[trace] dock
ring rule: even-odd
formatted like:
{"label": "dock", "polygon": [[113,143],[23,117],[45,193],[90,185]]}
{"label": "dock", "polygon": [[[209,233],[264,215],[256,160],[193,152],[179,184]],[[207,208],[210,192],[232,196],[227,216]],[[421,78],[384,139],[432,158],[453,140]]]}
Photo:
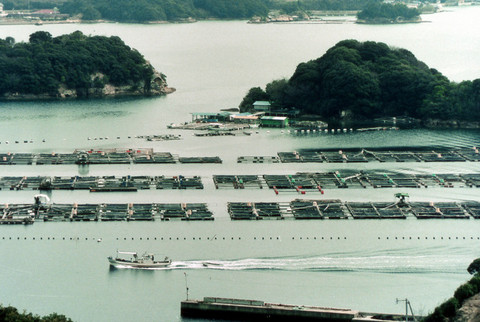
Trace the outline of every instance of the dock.
{"label": "dock", "polygon": [[359,321],[400,321],[404,316],[393,314],[365,313],[349,309],[329,308],[313,306],[278,304],[268,303],[257,300],[251,300],[211,297],[204,297],[204,300],[186,300],[181,302],[181,316],[187,318],[218,319],[225,320],[262,321],[266,320],[275,321],[321,321],[336,322]]}

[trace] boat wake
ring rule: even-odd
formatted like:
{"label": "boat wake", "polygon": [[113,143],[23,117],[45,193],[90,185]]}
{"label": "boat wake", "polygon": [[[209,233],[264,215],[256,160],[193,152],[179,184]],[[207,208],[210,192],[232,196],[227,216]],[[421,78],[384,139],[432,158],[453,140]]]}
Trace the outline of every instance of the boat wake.
{"label": "boat wake", "polygon": [[338,272],[342,271],[351,272],[368,272],[395,273],[464,273],[465,269],[468,265],[468,260],[461,256],[457,257],[453,256],[444,257],[434,256],[379,256],[357,257],[325,257],[294,258],[267,258],[228,260],[179,261],[173,261],[171,265],[167,269],[203,269],[226,270],[270,270],[293,271],[313,271]]}

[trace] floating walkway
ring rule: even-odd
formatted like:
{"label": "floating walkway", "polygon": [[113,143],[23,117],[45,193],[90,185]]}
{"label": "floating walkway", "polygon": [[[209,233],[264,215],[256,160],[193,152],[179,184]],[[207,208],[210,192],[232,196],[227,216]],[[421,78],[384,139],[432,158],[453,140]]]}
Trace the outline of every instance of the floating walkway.
{"label": "floating walkway", "polygon": [[436,203],[430,202],[397,203],[377,202],[343,202],[337,199],[329,200],[310,200],[296,199],[289,203],[261,202],[230,202],[227,207],[231,220],[247,220],[280,219],[292,218],[301,220],[306,219],[405,219],[408,217],[414,217],[418,219],[468,219],[472,217],[475,219],[480,219],[480,202],[455,203],[453,202],[440,202]]}
{"label": "floating walkway", "polygon": [[415,188],[444,187],[448,188],[459,187],[477,188],[480,187],[480,174],[476,173],[468,174],[434,174],[430,175],[420,174],[407,174],[391,172],[380,173],[369,171],[341,170],[343,171],[337,171],[320,173],[314,172],[305,172],[289,175],[214,175],[213,179],[216,189],[226,189],[230,188],[239,189],[253,189],[257,188],[261,189],[265,188],[272,189],[277,193],[281,191],[296,191],[300,193],[307,191],[317,191],[323,194],[324,190],[331,189],[362,188]]}
{"label": "floating walkway", "polygon": [[[445,188],[480,188],[480,173],[464,174],[407,174],[391,172],[379,173],[371,171],[342,170],[342,172],[338,171],[321,173],[313,172],[306,172],[289,175],[213,175],[213,182],[216,189],[272,189],[275,193],[296,191],[297,193],[304,194],[309,190],[323,194],[325,190],[333,189],[380,188],[426,188],[430,187]],[[67,177],[57,176],[38,176],[34,177],[18,176],[0,177],[0,190],[89,190],[93,192],[132,192],[140,190],[161,189],[204,189],[204,185],[200,176],[187,177],[182,175],[168,177],[164,176],[88,176],[84,177],[80,176]]]}
{"label": "floating walkway", "polygon": [[92,192],[132,192],[140,190],[157,189],[203,189],[204,187],[200,176],[187,177],[181,175],[172,177],[158,176],[124,176],[120,177],[110,176],[91,176],[83,177],[79,176],[69,177],[48,177],[44,176],[30,177],[0,177],[0,190],[43,190],[47,191],[52,190],[89,190]]}
{"label": "floating walkway", "polygon": [[[480,202],[398,202],[394,203],[382,202],[345,202],[337,199],[327,200],[316,200],[296,199],[290,202],[229,202],[226,207],[231,220],[281,220],[285,219],[306,220],[320,220],[329,219],[333,220],[348,219],[360,220],[373,219],[405,219],[409,218],[426,219],[480,219]],[[30,224],[35,220],[50,221],[151,221],[158,220],[167,221],[172,220],[201,221],[214,220],[214,216],[205,203],[129,203],[81,204],[50,204],[46,205],[24,204],[10,204],[0,205],[0,224]]]}
{"label": "floating walkway", "polygon": [[356,163],[379,162],[447,162],[480,162],[480,154],[478,149],[475,147],[471,149],[453,149],[449,150],[445,149],[433,150],[397,150],[393,151],[389,150],[370,150],[362,149],[358,150],[350,149],[346,150],[324,151],[278,152],[276,156],[241,156],[237,158],[237,163],[338,163]]}
{"label": "floating walkway", "polygon": [[182,157],[176,156],[168,152],[154,152],[153,149],[108,149],[104,150],[76,150],[72,153],[0,153],[0,165],[58,165],[65,164],[70,165],[74,164],[81,165],[106,164],[164,164],[187,163],[222,163],[222,161],[218,156],[210,157]]}
{"label": "floating walkway", "polygon": [[46,222],[53,221],[143,221],[152,221],[156,219],[167,221],[174,219],[191,221],[192,220],[214,220],[213,215],[205,204],[201,203],[191,203],[169,204],[160,203],[144,204],[127,203],[117,204],[75,204],[58,204],[44,205],[20,204],[0,205],[0,211],[1,216],[0,223],[9,224],[24,221],[29,221],[24,223],[33,223],[34,220],[42,220]]}

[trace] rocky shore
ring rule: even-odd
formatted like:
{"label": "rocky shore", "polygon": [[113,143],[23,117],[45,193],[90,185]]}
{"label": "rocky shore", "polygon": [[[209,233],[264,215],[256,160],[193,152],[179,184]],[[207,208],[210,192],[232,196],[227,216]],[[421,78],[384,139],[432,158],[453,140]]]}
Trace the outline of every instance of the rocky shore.
{"label": "rocky shore", "polygon": [[[136,84],[135,86],[115,86],[109,83],[105,84],[103,88],[94,88],[96,87],[86,88],[70,89],[63,85],[59,86],[57,93],[53,94],[46,93],[38,94],[8,93],[3,95],[2,100],[13,101],[41,100],[64,99],[87,98],[102,98],[125,97],[132,97],[136,96],[140,97],[161,96],[175,92],[176,88],[168,87],[165,77],[166,76],[156,70],[148,87],[143,83]],[[99,77],[102,78],[102,74],[97,73],[97,74],[91,76],[92,80]]]}

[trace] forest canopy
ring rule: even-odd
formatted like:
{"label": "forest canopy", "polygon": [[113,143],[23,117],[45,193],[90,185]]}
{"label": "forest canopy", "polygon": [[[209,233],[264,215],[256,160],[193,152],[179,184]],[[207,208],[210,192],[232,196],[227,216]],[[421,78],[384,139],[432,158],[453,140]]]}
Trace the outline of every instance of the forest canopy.
{"label": "forest canopy", "polygon": [[138,86],[138,84],[150,85],[154,72],[153,68],[139,52],[127,46],[119,37],[87,36],[79,31],[56,37],[45,31],[39,31],[30,35],[29,42],[16,43],[12,36],[0,40],[0,95],[12,93],[40,95],[45,94],[56,96],[61,86],[85,93],[91,88],[102,88],[108,83],[117,86]]}
{"label": "forest canopy", "polygon": [[357,17],[359,20],[370,21],[410,21],[419,19],[420,13],[419,9],[413,8],[408,8],[405,4],[401,3],[395,3],[395,4],[375,2],[372,1],[367,4],[359,13],[358,11]]}
{"label": "forest canopy", "polygon": [[298,1],[276,0],[138,0],[134,1],[124,0],[29,0],[3,0],[4,10],[47,9],[58,7],[60,12],[74,16],[79,16],[84,20],[98,20],[103,19],[121,22],[175,21],[191,18],[196,19],[216,18],[225,19],[249,19],[253,16],[266,17],[270,10],[277,10],[289,14],[299,11],[322,10],[362,10],[369,2],[378,0],[306,0]]}
{"label": "forest canopy", "polygon": [[267,0],[138,0],[134,1],[128,0],[68,0],[59,8],[61,12],[73,15],[81,14],[83,20],[90,20],[105,19],[122,22],[170,21],[180,20],[190,18],[219,18],[232,19],[249,18],[255,15],[266,16],[268,12],[267,4]]}
{"label": "forest canopy", "polygon": [[446,119],[469,120],[480,117],[480,79],[458,83],[451,82],[437,70],[429,68],[426,64],[416,59],[414,55],[406,49],[392,48],[383,43],[370,41],[362,42],[354,40],[344,40],[332,47],[320,58],[299,64],[290,80],[277,80],[268,84],[265,90],[257,87],[251,89],[240,104],[240,109],[244,111],[251,108],[251,102],[257,100],[269,100],[275,108],[297,108],[304,114],[314,114],[326,119],[336,120],[345,119],[362,119],[366,120],[378,117],[397,116],[407,116],[422,119]]}

